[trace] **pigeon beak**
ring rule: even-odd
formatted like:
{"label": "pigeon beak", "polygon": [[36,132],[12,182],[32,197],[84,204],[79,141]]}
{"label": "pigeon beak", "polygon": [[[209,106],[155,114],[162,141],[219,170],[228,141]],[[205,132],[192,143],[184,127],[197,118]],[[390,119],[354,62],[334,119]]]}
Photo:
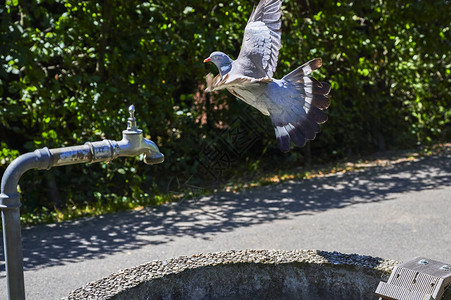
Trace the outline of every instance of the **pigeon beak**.
{"label": "pigeon beak", "polygon": [[204,62],[204,63],[212,61],[211,60],[211,58],[209,57],[205,59]]}

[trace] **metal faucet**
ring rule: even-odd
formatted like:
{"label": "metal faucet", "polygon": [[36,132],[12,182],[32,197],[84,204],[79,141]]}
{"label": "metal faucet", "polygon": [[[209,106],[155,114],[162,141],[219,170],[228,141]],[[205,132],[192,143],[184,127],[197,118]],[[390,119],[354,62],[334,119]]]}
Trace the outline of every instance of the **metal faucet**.
{"label": "metal faucet", "polygon": [[110,161],[118,157],[137,156],[135,155],[145,154],[143,161],[147,164],[156,164],[164,162],[164,156],[160,151],[158,147],[154,142],[143,137],[143,131],[137,128],[135,116],[134,118],[135,107],[132,104],[129,108],[129,116],[127,125],[127,129],[122,132],[122,140],[118,141],[110,140],[104,140],[96,142],[88,142],[83,145],[48,150],[53,157],[54,166],[59,166],[86,162],[90,163],[104,161]]}
{"label": "metal faucet", "polygon": [[30,169],[49,169],[53,167],[82,163],[90,163],[113,160],[117,157],[129,157],[144,154],[144,163],[152,165],[164,162],[164,156],[154,142],[143,137],[143,131],[137,128],[136,121],[134,116],[135,108],[132,104],[129,108],[129,115],[127,129],[122,132],[122,140],[118,141],[110,140],[105,140],[94,142],[88,142],[83,145],[52,149],[45,147],[22,155],[17,158],[8,166],[3,175],[1,182],[0,207],[2,214],[2,219],[8,294],[8,299],[25,299],[23,268],[23,259],[20,220],[20,208],[21,204],[17,186],[21,176]]}
{"label": "metal faucet", "polygon": [[129,114],[127,130],[123,130],[123,139],[118,143],[120,150],[120,155],[125,156],[133,156],[137,155],[141,153],[145,153],[143,161],[147,164],[156,164],[164,162],[164,155],[160,152],[158,147],[154,142],[143,137],[142,130],[138,129],[136,124],[136,120],[134,116],[135,108],[133,104],[129,108]]}

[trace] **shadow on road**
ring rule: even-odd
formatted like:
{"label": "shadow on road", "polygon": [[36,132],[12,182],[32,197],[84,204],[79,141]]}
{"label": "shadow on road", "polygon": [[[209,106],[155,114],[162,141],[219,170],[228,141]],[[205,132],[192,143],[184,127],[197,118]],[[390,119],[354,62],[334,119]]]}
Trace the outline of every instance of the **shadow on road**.
{"label": "shadow on road", "polygon": [[[405,162],[386,167],[373,167],[359,171],[314,178],[307,180],[287,182],[244,191],[238,194],[221,192],[215,195],[192,200],[155,207],[146,208],[140,211],[117,213],[94,218],[49,225],[43,225],[23,229],[23,241],[25,270],[76,262],[140,248],[146,245],[155,245],[170,242],[178,237],[187,236],[207,239],[219,233],[232,231],[238,228],[283,219],[291,219],[294,215],[312,214],[331,209],[338,209],[357,204],[391,200],[393,193],[401,193],[433,189],[451,184],[451,158],[446,156],[420,158],[416,161]],[[3,250],[0,254],[0,276],[4,276]]]}

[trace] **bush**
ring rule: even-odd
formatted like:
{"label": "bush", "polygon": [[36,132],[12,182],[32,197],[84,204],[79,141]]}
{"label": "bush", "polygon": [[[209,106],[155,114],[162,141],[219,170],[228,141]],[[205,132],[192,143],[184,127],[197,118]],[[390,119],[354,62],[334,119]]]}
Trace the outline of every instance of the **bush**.
{"label": "bush", "polygon": [[[172,190],[187,182],[200,185],[211,175],[232,175],[236,165],[246,165],[251,171],[259,168],[260,160],[281,166],[285,162],[299,164],[303,158],[296,149],[287,157],[278,152],[270,122],[227,93],[207,95],[203,92],[205,74],[216,70],[213,65],[203,65],[203,59],[214,50],[220,50],[237,57],[245,24],[254,3],[241,0],[225,2],[214,0],[180,1],[77,1],[71,0],[27,1],[9,0],[1,10],[0,126],[1,147],[0,160],[2,170],[17,155],[45,146],[52,148],[76,145],[105,138],[118,140],[126,124],[128,105],[134,104],[137,109],[138,126],[157,143],[166,157],[165,164],[149,167],[134,159],[119,159],[108,164],[70,166],[24,176],[21,183],[26,210],[98,201],[93,193],[125,195],[136,199],[163,190]],[[449,139],[451,111],[449,81],[450,73],[448,16],[443,11],[443,1],[386,1],[342,2],[340,1],[284,1],[282,46],[276,77],[280,77],[311,58],[322,57],[324,66],[314,77],[332,82],[332,102],[329,112],[329,120],[323,127],[323,131],[310,146],[315,160],[327,161],[354,154],[425,144]],[[224,148],[224,144],[233,148],[226,151],[222,160],[212,157],[212,149]],[[249,142],[237,148],[237,136],[245,139]]]}

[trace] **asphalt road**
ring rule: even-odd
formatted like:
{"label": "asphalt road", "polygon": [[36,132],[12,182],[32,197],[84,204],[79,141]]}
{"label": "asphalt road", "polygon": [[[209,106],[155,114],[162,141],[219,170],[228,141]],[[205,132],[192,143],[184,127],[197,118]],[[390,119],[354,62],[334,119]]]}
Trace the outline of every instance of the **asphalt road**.
{"label": "asphalt road", "polygon": [[[384,167],[372,167],[362,170],[299,181],[292,181],[243,191],[237,194],[223,192],[215,195],[162,206],[51,225],[37,226],[23,229],[23,238],[25,273],[25,284],[27,299],[57,299],[88,282],[96,280],[122,269],[155,260],[203,252],[211,252],[233,249],[313,249],[375,256],[389,259],[406,260],[419,255],[451,264],[451,152],[437,156],[421,158]],[[6,283],[3,252],[0,252],[0,299],[6,299]]]}

